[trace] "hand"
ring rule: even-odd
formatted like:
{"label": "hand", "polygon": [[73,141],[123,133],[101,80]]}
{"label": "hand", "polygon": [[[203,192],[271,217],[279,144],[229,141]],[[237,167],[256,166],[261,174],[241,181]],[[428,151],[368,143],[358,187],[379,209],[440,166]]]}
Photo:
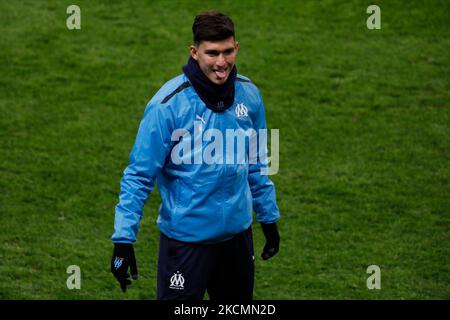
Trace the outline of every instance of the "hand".
{"label": "hand", "polygon": [[276,223],[265,224],[261,223],[262,228],[266,241],[266,243],[263,249],[261,256],[263,260],[266,260],[274,256],[279,250],[280,237]]}
{"label": "hand", "polygon": [[138,273],[134,251],[133,245],[128,243],[115,243],[111,263],[111,271],[120,284],[121,290],[125,293],[127,289],[127,285],[131,285],[130,276],[128,273],[128,267],[130,267],[131,276],[135,281],[138,277]]}

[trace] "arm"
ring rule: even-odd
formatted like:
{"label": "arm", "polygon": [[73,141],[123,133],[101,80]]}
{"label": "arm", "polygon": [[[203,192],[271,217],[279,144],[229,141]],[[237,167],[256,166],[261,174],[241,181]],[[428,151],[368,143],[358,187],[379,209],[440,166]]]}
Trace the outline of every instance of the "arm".
{"label": "arm", "polygon": [[[275,187],[273,183],[269,178],[268,175],[261,174],[261,170],[268,167],[268,164],[261,163],[259,157],[256,164],[249,164],[249,173],[248,180],[253,199],[253,208],[256,214],[256,220],[261,223],[266,224],[274,223],[280,218],[279,210],[276,203],[276,198]],[[260,96],[260,104],[253,120],[253,125],[259,141],[259,129],[267,129],[266,125],[264,105]],[[267,150],[267,146],[266,144],[262,146],[258,144],[258,152],[261,148],[265,153]]]}
{"label": "arm", "polygon": [[154,183],[157,175],[163,166],[172,144],[171,137],[171,132],[174,127],[173,118],[168,110],[168,106],[161,106],[150,102],[147,106],[142,120],[140,124],[136,139],[130,155],[130,162],[123,174],[119,197],[119,202],[115,208],[115,220],[114,227],[115,231],[111,238],[114,243],[134,243],[136,240],[140,222],[142,217],[144,204],[154,187]]}
{"label": "arm", "polygon": [[[278,252],[280,239],[276,222],[279,219],[280,215],[276,200],[275,186],[268,176],[261,174],[261,169],[267,168],[268,163],[262,164],[259,158],[256,164],[249,164],[249,177],[248,179],[253,199],[253,207],[256,214],[256,220],[261,223],[263,232],[266,239],[266,243],[263,250],[262,257],[265,260],[269,259]],[[264,106],[261,96],[259,96],[260,104],[254,119],[254,128],[257,133],[259,144],[259,129],[267,129],[266,124]],[[267,152],[267,145],[258,145],[258,147],[265,152]]]}

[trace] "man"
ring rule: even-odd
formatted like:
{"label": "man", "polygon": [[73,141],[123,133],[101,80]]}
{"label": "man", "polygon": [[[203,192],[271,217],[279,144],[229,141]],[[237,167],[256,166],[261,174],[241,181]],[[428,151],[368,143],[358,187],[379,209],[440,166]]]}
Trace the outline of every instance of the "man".
{"label": "man", "polygon": [[[164,84],[147,105],[130,157],[130,163],[122,175],[120,197],[115,214],[115,232],[112,237],[114,248],[111,264],[111,270],[124,292],[130,283],[128,267],[134,280],[138,275],[133,246],[136,239],[144,205],[156,180],[162,200],[157,221],[160,232],[160,241],[157,282],[157,299],[203,299],[206,290],[211,300],[235,299],[252,300],[254,280],[254,259],[252,233],[252,210],[256,211],[256,218],[261,224],[266,241],[262,254],[264,261],[278,252],[280,239],[276,223],[279,218],[274,185],[262,171],[268,164],[252,161],[235,161],[240,146],[220,144],[227,133],[251,129],[255,132],[266,128],[264,106],[258,89],[249,79],[237,74],[235,59],[240,45],[235,40],[234,25],[230,18],[218,12],[205,12],[196,16],[192,29],[194,43],[190,48],[190,58],[182,74]],[[245,152],[249,150],[249,143],[245,143]]]}

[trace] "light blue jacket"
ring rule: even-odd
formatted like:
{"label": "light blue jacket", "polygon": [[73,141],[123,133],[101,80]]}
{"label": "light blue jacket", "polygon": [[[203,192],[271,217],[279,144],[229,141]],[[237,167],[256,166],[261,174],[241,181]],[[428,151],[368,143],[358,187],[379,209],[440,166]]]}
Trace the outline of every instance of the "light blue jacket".
{"label": "light blue jacket", "polygon": [[[213,128],[223,133],[223,140],[226,140],[226,129],[239,129],[246,130],[252,128],[256,131],[266,128],[264,105],[258,89],[249,79],[239,75],[235,83],[235,99],[233,105],[224,112],[218,113],[207,108],[190,84],[188,79],[183,73],[164,84],[147,105],[130,157],[130,162],[123,174],[119,199],[115,212],[115,232],[112,237],[114,243],[135,243],[144,205],[156,182],[162,199],[157,220],[160,231],[171,238],[187,242],[213,243],[223,241],[248,228],[252,222],[252,211],[255,210],[257,222],[266,223],[276,222],[279,218],[274,185],[267,175],[261,175],[261,167],[268,167],[259,161],[255,163],[232,161],[220,160],[218,151],[216,163],[196,162],[195,158],[199,155],[192,141],[192,153],[174,152],[174,148],[181,150],[179,143],[194,140],[196,130],[206,131]],[[201,155],[212,141],[200,137]],[[177,129],[185,135],[182,139],[174,139],[172,134]],[[224,141],[224,150],[228,141]],[[179,158],[174,158],[174,154],[178,154]]]}

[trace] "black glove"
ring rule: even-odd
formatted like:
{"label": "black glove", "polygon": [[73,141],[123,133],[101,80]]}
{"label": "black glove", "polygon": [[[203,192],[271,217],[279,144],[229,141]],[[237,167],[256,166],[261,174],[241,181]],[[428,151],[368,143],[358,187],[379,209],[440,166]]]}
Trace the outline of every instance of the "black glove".
{"label": "black glove", "polygon": [[265,224],[261,223],[262,228],[266,241],[266,243],[263,249],[261,256],[263,260],[266,260],[274,256],[279,250],[280,237],[276,223]]}
{"label": "black glove", "polygon": [[115,243],[111,263],[111,271],[116,278],[120,284],[121,290],[125,293],[127,289],[127,285],[131,285],[130,276],[128,273],[128,267],[130,267],[131,276],[135,281],[138,277],[138,273],[134,251],[133,245],[128,243]]}

